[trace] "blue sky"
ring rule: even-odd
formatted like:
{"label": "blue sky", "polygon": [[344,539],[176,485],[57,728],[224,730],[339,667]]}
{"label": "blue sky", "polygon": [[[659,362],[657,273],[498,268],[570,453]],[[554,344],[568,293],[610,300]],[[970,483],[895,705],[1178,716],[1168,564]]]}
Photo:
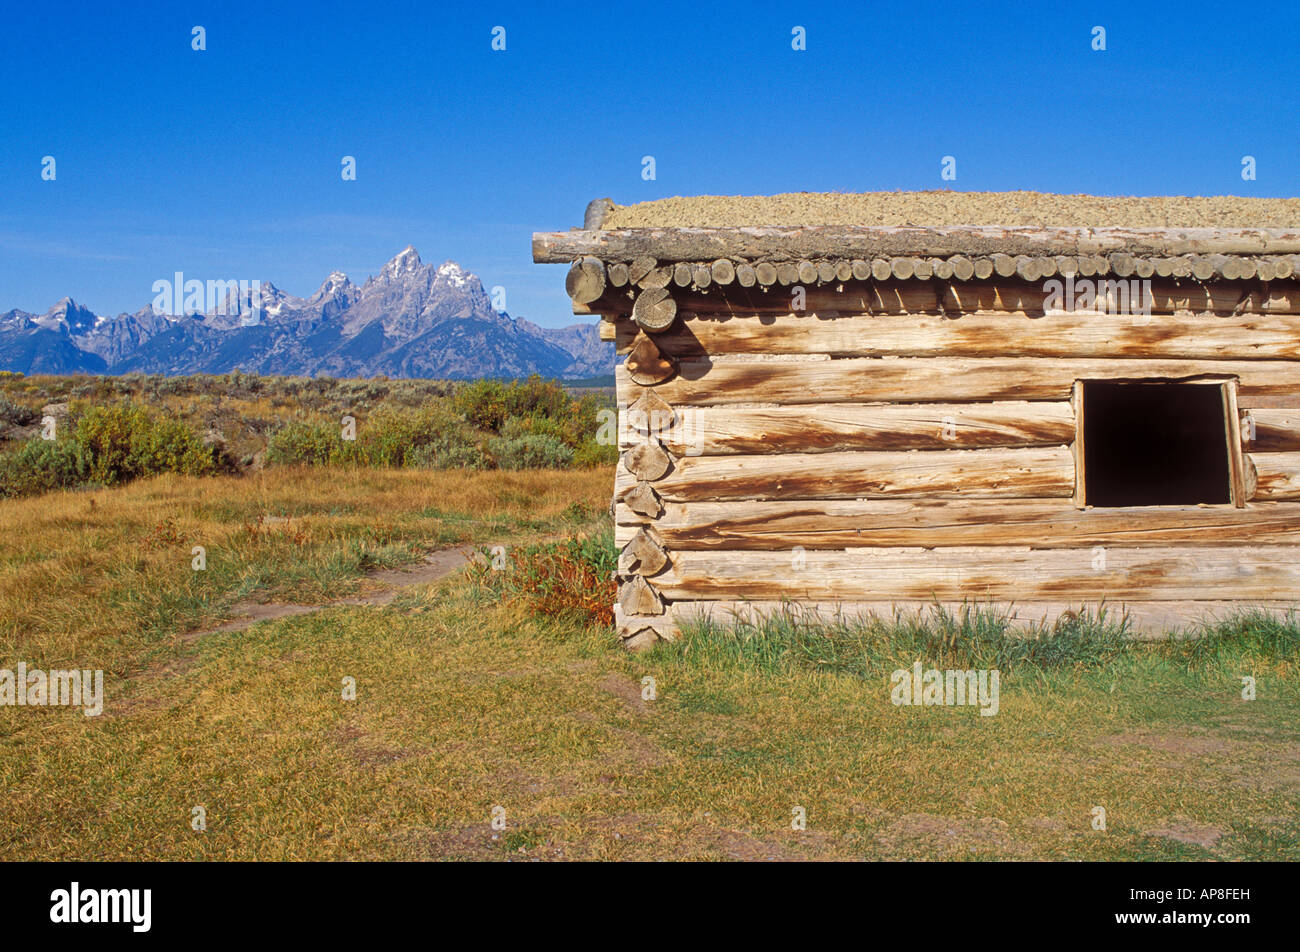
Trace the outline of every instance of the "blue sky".
{"label": "blue sky", "polygon": [[[334,267],[360,281],[409,243],[428,261],[452,258],[506,292],[509,312],[550,326],[572,323],[561,267],[531,264],[530,233],[577,226],[587,200],[608,195],[620,204],[672,195],[934,188],[1039,190],[1109,194],[1300,195],[1300,137],[1293,104],[1300,85],[1300,4],[836,4],[830,3],[440,4],[426,3],[310,3],[10,4],[0,22],[0,307],[42,312],[66,293],[101,314],[138,310],[152,299],[151,283],[181,270],[190,278],[271,280],[290,293],[309,295]],[[943,155],[957,157],[957,181],[939,180]],[[357,181],[340,179],[342,156],[357,157]],[[1241,156],[1257,157],[1257,181],[1241,179]],[[641,156],[655,156],[657,180],[641,179]],[[1091,50],[1092,27],[1107,30],[1107,51]],[[506,27],[506,51],[491,50],[492,27]],[[206,27],[206,51],[190,49],[194,25]],[[41,159],[55,156],[57,180],[41,180]],[[807,50],[791,50],[791,28],[807,30]]]}

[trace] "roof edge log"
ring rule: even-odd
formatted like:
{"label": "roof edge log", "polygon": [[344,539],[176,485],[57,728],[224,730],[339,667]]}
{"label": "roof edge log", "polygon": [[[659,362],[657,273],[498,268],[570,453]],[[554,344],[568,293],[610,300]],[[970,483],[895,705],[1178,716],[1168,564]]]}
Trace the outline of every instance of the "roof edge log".
{"label": "roof edge log", "polygon": [[816,258],[982,255],[1034,256],[1134,254],[1142,256],[1300,254],[1300,228],[1227,229],[1209,228],[1030,227],[979,225],[932,227],[904,226],[836,226],[692,228],[576,229],[568,231],[535,233],[532,240],[533,258],[536,263],[569,263],[584,257],[623,262],[646,256],[669,262],[711,260],[721,258],[789,260]]}

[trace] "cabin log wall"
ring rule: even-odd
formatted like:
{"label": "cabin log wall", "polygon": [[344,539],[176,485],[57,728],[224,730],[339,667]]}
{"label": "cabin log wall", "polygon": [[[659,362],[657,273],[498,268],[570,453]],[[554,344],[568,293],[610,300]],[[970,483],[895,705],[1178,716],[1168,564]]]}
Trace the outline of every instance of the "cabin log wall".
{"label": "cabin log wall", "polygon": [[[1019,619],[1050,622],[1070,606],[1120,605],[1142,628],[1186,623],[1245,604],[1281,610],[1300,589],[1300,282],[1154,280],[1150,316],[1044,309],[1043,281],[834,280],[806,288],[806,311],[791,311],[789,287],[701,286],[694,267],[674,286],[671,266],[662,280],[677,308],[668,327],[648,334],[631,317],[635,288],[609,289],[589,304],[622,354],[651,340],[656,380],[618,366],[621,453],[614,491],[617,543],[665,558],[654,573],[621,575],[619,630],[632,645],[675,636],[682,619],[786,610],[790,601],[824,618],[838,610],[877,612],[964,601],[1017,603]],[[1076,506],[1074,383],[1079,379],[1235,380],[1244,505],[1087,509]],[[639,458],[661,452],[668,462],[660,473]]]}

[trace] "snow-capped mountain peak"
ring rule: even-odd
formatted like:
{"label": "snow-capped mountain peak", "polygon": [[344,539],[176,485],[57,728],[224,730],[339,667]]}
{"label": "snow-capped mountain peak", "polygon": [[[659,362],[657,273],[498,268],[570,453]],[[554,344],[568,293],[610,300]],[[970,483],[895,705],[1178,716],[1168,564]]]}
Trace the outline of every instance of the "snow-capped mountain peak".
{"label": "snow-capped mountain peak", "polygon": [[471,276],[461,269],[457,263],[451,260],[447,260],[436,269],[436,276],[447,284],[454,287],[464,287]]}
{"label": "snow-capped mountain peak", "polygon": [[34,319],[33,324],[48,330],[58,330],[63,329],[71,333],[83,332],[101,321],[88,309],[77,304],[72,298],[65,296],[44,314]]}
{"label": "snow-capped mountain peak", "polygon": [[354,285],[342,271],[332,271],[308,300],[287,294],[268,281],[206,282],[206,314],[171,315],[148,306],[136,313],[101,319],[66,297],[41,317],[20,311],[0,313],[0,368],[26,372],[79,372],[224,373],[236,368],[259,373],[446,378],[515,377],[531,374],[575,378],[609,374],[614,364],[613,343],[600,340],[595,323],[546,329],[496,310],[478,277],[450,259],[437,266],[422,263],[414,247],[408,246],[361,286]]}
{"label": "snow-capped mountain peak", "polygon": [[308,300],[312,303],[316,303],[344,291],[350,290],[354,287],[346,274],[340,271],[336,270],[330,273],[318,289]]}
{"label": "snow-capped mountain peak", "polygon": [[381,276],[391,279],[407,273],[413,272],[422,266],[421,259],[413,246],[408,245],[405,249],[388,262],[381,271]]}

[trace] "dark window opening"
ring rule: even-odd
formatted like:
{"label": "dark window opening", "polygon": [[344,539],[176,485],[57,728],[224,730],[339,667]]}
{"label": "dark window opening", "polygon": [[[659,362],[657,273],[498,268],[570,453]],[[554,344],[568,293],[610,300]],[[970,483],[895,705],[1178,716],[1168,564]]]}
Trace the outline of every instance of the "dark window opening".
{"label": "dark window opening", "polygon": [[1161,505],[1227,504],[1232,502],[1224,387],[1203,383],[1126,382],[1087,382],[1082,382],[1084,497],[1086,505],[1102,507]]}

